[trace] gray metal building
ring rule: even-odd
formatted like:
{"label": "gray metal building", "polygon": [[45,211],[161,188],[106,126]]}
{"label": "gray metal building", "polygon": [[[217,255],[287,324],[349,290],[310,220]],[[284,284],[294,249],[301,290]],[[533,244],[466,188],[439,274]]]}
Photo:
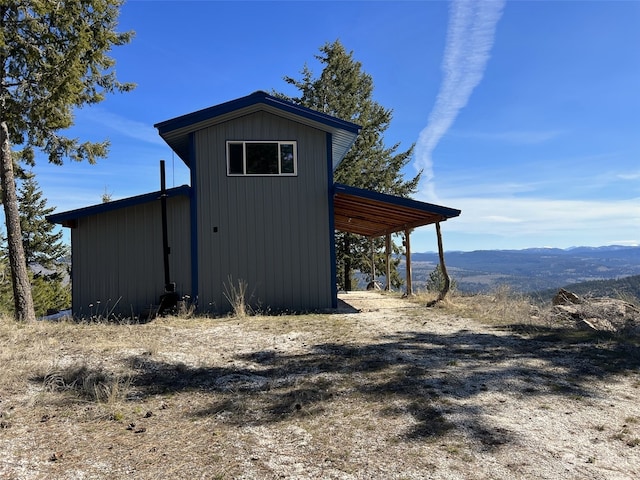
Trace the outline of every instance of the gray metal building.
{"label": "gray metal building", "polygon": [[[360,130],[359,126],[294,104],[261,92],[156,124],[159,134],[191,170],[191,185],[167,190],[167,212],[171,278],[179,295],[189,296],[201,312],[222,313],[231,309],[225,293],[240,281],[247,285],[247,298],[252,306],[263,309],[298,311],[335,307],[337,303],[335,268],[334,225],[335,191],[332,172],[351,147]],[[163,247],[161,239],[160,191],[136,197],[50,216],[48,220],[72,228],[73,313],[83,317],[94,312],[98,301],[103,310],[122,315],[136,315],[158,302],[163,290]],[[352,189],[347,192],[358,207],[340,205],[340,218],[348,218],[339,228],[348,231],[352,219],[371,225],[398,217],[393,225],[384,227],[384,233],[406,228],[409,209],[415,217],[411,227],[440,221],[458,215],[460,211],[393,197]],[[379,206],[371,210],[372,197]]]}

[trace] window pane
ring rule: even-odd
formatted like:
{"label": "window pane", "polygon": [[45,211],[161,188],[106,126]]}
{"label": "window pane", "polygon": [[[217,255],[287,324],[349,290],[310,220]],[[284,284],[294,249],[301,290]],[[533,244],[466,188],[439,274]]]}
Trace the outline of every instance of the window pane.
{"label": "window pane", "polygon": [[229,143],[229,174],[243,174],[243,143]]}
{"label": "window pane", "polygon": [[278,174],[278,143],[246,143],[246,150],[247,174]]}
{"label": "window pane", "polygon": [[295,173],[294,166],[294,144],[280,144],[281,162],[281,173],[286,174],[291,174]]}

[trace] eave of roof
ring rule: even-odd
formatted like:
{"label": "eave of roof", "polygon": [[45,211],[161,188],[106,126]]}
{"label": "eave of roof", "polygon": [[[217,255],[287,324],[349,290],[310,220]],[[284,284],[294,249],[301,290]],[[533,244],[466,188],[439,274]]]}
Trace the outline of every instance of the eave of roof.
{"label": "eave of roof", "polygon": [[316,111],[270,95],[262,91],[257,91],[247,96],[155,124],[160,135],[180,158],[189,166],[190,160],[190,133],[226,121],[258,111],[264,110],[332,134],[332,149],[333,167],[335,168],[350,149],[361,129],[359,125]]}
{"label": "eave of roof", "polygon": [[[81,218],[104,213],[128,207],[139,205],[158,200],[161,196],[161,191],[149,193],[94,205],[64,212],[56,213],[45,217],[50,223],[59,224],[69,227],[73,227],[73,222]],[[187,184],[182,186],[171,188],[166,190],[166,194],[168,198],[179,196],[190,196],[191,189]]]}
{"label": "eave of roof", "polygon": [[357,234],[369,237],[376,237],[443,221],[460,215],[461,210],[427,203],[407,198],[384,194],[336,183],[334,187],[334,226],[336,230]]}

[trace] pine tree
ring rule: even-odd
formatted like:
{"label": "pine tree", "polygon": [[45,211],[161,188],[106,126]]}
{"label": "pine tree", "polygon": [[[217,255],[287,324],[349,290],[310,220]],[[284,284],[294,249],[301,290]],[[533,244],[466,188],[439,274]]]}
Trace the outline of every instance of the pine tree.
{"label": "pine tree", "polygon": [[45,277],[36,275],[32,279],[32,288],[35,314],[38,316],[43,316],[50,313],[68,309],[71,304],[71,292],[70,285],[64,282],[63,279],[52,276]]}
{"label": "pine tree", "polygon": [[5,315],[14,313],[11,307],[13,303],[10,271],[9,270],[6,258],[4,254],[4,247],[6,240],[6,238],[0,229],[0,243],[3,247],[0,257],[0,315]]}
{"label": "pine tree", "polygon": [[[60,165],[66,159],[94,162],[107,154],[108,142],[80,142],[76,139],[66,137],[60,133],[73,125],[73,108],[101,102],[106,93],[131,90],[134,85],[118,83],[113,67],[115,62],[108,54],[112,47],[129,43],[132,33],[116,33],[117,21],[122,0],[0,0],[0,134],[0,178],[7,233],[8,252],[14,297],[16,320],[33,321],[35,317],[29,279],[23,247],[14,170],[16,160],[33,166],[36,149],[44,152],[49,162]],[[21,150],[13,152],[11,145],[20,146]]]}
{"label": "pine tree", "polygon": [[47,199],[43,195],[33,173],[27,173],[25,178],[22,182],[18,192],[18,198],[24,254],[27,265],[38,264],[43,267],[49,269],[53,268],[57,260],[66,253],[67,248],[62,240],[63,234],[62,230],[54,231],[56,227],[44,218],[55,211],[55,207],[47,207]]}
{"label": "pine tree", "polygon": [[[439,293],[443,291],[446,284],[446,280],[441,264],[438,264],[430,274],[426,284],[426,288],[428,292],[435,293]],[[448,290],[451,291],[456,290],[457,286],[457,282],[453,279],[450,278]]]}
{"label": "pine tree", "polygon": [[[47,206],[47,201],[32,173],[19,171],[21,179],[18,195],[21,228],[23,240],[23,248],[27,264],[30,268],[28,273],[35,315],[41,316],[52,310],[68,309],[71,303],[71,293],[65,264],[61,264],[58,260],[68,253],[68,246],[62,241],[63,231],[55,231],[55,226],[47,221],[45,217],[53,212],[55,208]],[[10,274],[6,264],[7,252],[6,237],[0,235],[0,298],[0,314],[14,314],[13,301],[13,294],[10,283]]]}
{"label": "pine tree", "polygon": [[[407,197],[417,190],[420,174],[409,180],[403,178],[401,170],[409,161],[413,152],[413,144],[408,150],[398,152],[400,145],[385,146],[383,135],[392,120],[392,110],[384,108],[373,100],[373,81],[371,76],[362,71],[362,64],[353,58],[353,52],[347,53],[340,40],[321,46],[319,55],[314,56],[324,67],[317,79],[307,65],[303,67],[301,80],[286,76],[283,80],[299,89],[300,97],[288,98],[298,104],[359,125],[363,128],[354,145],[333,174],[335,182],[388,194]],[[341,287],[350,290],[353,268],[371,274],[371,244],[367,238],[343,232],[336,232],[337,270]],[[396,268],[399,260],[393,261],[391,283],[396,287],[402,284]],[[384,238],[374,240],[374,250],[379,251],[384,248]],[[384,256],[378,255],[376,271],[384,271]],[[398,246],[393,244],[394,253],[400,252]]]}

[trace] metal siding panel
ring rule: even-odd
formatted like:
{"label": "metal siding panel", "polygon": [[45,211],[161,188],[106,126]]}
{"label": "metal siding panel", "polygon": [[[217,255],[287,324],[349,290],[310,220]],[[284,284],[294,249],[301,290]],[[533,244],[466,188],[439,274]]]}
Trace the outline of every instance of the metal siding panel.
{"label": "metal siding panel", "polygon": [[[207,137],[198,132],[195,136],[197,179],[196,191],[198,196],[197,201],[198,237],[199,289],[199,306],[206,311],[217,311],[221,303],[221,295],[215,295],[211,293],[217,290],[220,263],[216,257],[216,252],[225,247],[219,243],[224,237],[224,231],[228,228],[225,221],[217,215],[220,202],[220,191],[216,181],[217,175],[210,170],[215,167],[215,162],[210,160],[220,154],[215,152],[215,147],[220,141],[209,142]],[[213,232],[214,227],[218,227],[218,233]]]}
{"label": "metal siding panel", "polygon": [[[80,316],[115,314],[127,317],[133,313],[137,314],[152,304],[157,304],[164,282],[162,258],[161,227],[159,201],[126,208],[80,219],[76,228],[72,232],[73,258],[73,304],[74,314]],[[169,238],[172,246],[171,262],[172,268],[172,279],[176,279],[176,283],[190,289],[190,265],[188,199],[184,197],[168,198],[170,222]]]}
{"label": "metal siding panel", "polygon": [[[200,131],[196,134],[197,183],[199,219],[209,227],[199,227],[200,280],[202,305],[214,303],[227,309],[228,305],[222,294],[222,286],[229,276],[246,281],[254,302],[277,309],[307,309],[331,306],[328,236],[327,158],[325,133],[264,112],[260,112]],[[225,141],[230,139],[241,140],[296,140],[298,144],[298,177],[226,177]],[[214,235],[209,228],[217,224],[220,230]]]}
{"label": "metal siding panel", "polygon": [[188,295],[192,298],[191,253],[191,240],[190,235],[191,231],[190,208],[190,202],[188,198],[184,197],[177,197],[173,199],[168,199],[167,205],[169,222],[168,237],[171,250],[170,259],[171,280],[176,282],[177,291],[181,296]]}
{"label": "metal siding panel", "polygon": [[190,171],[190,175],[191,185],[189,191],[190,195],[189,200],[189,232],[190,242],[189,246],[190,258],[190,281],[191,299],[193,306],[198,307],[199,297],[199,287],[198,283],[199,279],[198,234],[197,230],[198,226],[198,207],[196,191],[197,187],[197,165],[195,159],[195,136],[192,132],[189,136],[190,151],[189,162],[191,166]]}
{"label": "metal siding panel", "polygon": [[205,149],[206,145],[199,141],[200,138],[198,134],[194,135],[195,155],[194,166],[198,175],[191,180],[195,182],[195,201],[197,208],[195,215],[197,219],[197,226],[196,230],[197,238],[198,280],[198,293],[199,295],[198,304],[200,308],[206,307],[207,299],[206,293],[209,289],[209,285],[206,280],[210,277],[204,273],[208,271],[208,266],[210,263],[210,246],[206,242],[210,237],[203,232],[204,226],[210,224],[210,219],[206,217],[211,210],[209,206],[213,203],[211,193],[216,191],[215,186],[208,185],[203,181],[207,176],[207,167],[206,162],[201,161],[200,158],[206,158],[208,154]]}

